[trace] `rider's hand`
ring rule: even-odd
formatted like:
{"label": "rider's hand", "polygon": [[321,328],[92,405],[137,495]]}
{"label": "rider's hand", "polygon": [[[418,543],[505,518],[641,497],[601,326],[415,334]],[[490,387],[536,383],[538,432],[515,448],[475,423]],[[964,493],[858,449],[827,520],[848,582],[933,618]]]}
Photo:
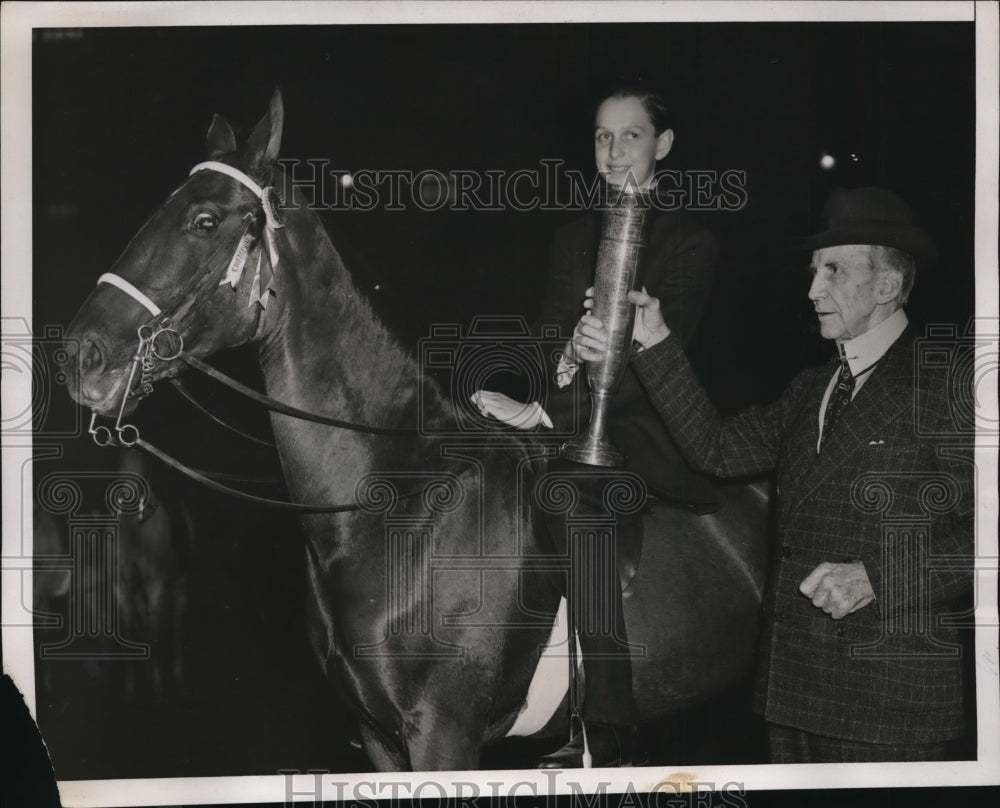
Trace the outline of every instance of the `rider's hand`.
{"label": "rider's hand", "polygon": [[568,385],[572,380],[579,367],[579,359],[577,358],[572,339],[569,339],[565,345],[558,362],[555,376],[557,385],[560,389]]}
{"label": "rider's hand", "polygon": [[[662,317],[659,300],[650,296],[644,287],[642,291],[630,291],[628,296],[629,301],[637,307],[632,338],[645,348],[651,347],[669,336],[670,332]],[[588,312],[582,316],[574,332],[573,342],[577,355],[587,361],[597,361],[603,358],[607,345],[607,333],[600,319],[590,313],[594,304],[593,298],[594,287],[587,288],[584,306]]]}
{"label": "rider's hand", "polygon": [[492,417],[502,422],[522,430],[532,429],[541,424],[547,428],[553,428],[552,421],[538,402],[524,403],[518,402],[501,393],[482,390],[477,390],[470,398],[482,415]]}

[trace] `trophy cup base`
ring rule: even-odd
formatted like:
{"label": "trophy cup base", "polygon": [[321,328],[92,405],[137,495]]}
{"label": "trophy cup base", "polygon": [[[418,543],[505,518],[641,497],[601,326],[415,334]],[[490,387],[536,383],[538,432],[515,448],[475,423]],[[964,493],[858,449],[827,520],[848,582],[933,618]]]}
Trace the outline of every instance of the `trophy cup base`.
{"label": "trophy cup base", "polygon": [[565,460],[588,465],[615,468],[625,467],[627,458],[607,441],[584,440],[577,443],[568,443],[563,445],[560,451],[560,456]]}

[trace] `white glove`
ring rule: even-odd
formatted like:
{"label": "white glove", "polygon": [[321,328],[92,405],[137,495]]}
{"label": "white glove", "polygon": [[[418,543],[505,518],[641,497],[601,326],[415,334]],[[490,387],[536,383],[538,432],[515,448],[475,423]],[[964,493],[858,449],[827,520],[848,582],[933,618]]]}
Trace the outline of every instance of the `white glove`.
{"label": "white glove", "polygon": [[482,390],[478,390],[469,398],[484,416],[493,417],[502,422],[523,430],[533,429],[540,424],[549,429],[553,428],[552,421],[538,402],[524,403],[518,402],[501,393]]}
{"label": "white glove", "polygon": [[557,365],[555,380],[558,388],[562,388],[570,384],[580,366],[579,362],[575,359],[575,350],[571,339],[565,345]]}

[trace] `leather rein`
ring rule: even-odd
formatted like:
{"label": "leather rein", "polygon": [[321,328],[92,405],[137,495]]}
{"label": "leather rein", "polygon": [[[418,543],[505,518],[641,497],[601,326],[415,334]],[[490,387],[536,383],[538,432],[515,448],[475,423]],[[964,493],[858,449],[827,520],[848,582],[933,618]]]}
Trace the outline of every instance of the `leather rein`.
{"label": "leather rein", "polygon": [[[277,400],[250,388],[185,351],[183,338],[174,322],[197,309],[218,273],[212,255],[202,276],[195,275],[180,291],[166,312],[131,282],[113,273],[104,273],[96,283],[115,286],[149,311],[153,319],[137,329],[138,345],[132,360],[114,427],[96,424],[98,413],[93,410],[88,432],[99,446],[117,445],[141,448],[176,470],[208,488],[255,504],[304,513],[339,513],[362,510],[361,504],[321,505],[297,503],[260,497],[225,485],[211,478],[208,473],[190,467],[143,439],[134,424],[124,422],[127,402],[147,397],[153,392],[152,379],[157,363],[177,360],[273,411],[299,419],[343,429],[375,435],[400,436],[418,436],[418,429],[377,427],[354,423],[309,412]],[[285,226],[280,196],[272,185],[264,189],[245,173],[225,163],[210,161],[195,165],[189,176],[203,169],[225,174],[242,184],[259,198],[266,222],[255,275],[251,303],[258,305],[255,334],[260,330],[269,289],[258,288],[263,249],[270,251],[272,271],[278,261],[273,232]],[[244,218],[245,225],[228,264],[225,277],[217,285],[231,284],[234,288],[242,273],[250,248],[257,239],[251,231],[258,212],[249,212]],[[271,444],[244,433],[208,412],[174,379],[174,383],[186,398],[223,426],[260,443]],[[417,491],[399,497],[416,496]]]}

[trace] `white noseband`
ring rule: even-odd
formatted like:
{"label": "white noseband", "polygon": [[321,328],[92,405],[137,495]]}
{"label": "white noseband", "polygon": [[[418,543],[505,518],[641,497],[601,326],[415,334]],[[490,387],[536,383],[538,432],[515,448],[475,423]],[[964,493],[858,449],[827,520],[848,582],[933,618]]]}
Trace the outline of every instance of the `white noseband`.
{"label": "white noseband", "polygon": [[124,292],[131,297],[145,308],[155,317],[161,313],[161,309],[146,295],[128,281],[121,277],[113,273],[106,273],[99,277],[97,284],[107,283],[116,287]]}

